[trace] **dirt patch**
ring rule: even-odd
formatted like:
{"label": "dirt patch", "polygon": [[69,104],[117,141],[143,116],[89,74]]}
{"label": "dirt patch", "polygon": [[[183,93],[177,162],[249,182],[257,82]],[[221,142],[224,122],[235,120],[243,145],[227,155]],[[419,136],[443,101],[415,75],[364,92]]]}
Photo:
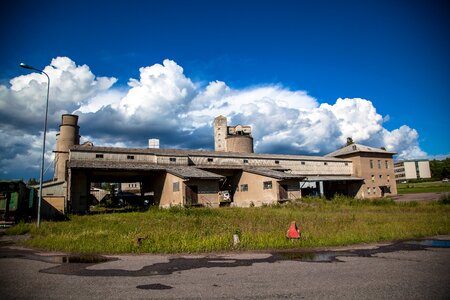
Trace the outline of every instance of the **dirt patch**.
{"label": "dirt patch", "polygon": [[436,201],[440,199],[444,196],[450,193],[446,192],[433,192],[431,193],[415,193],[398,195],[393,197],[394,201],[399,202],[410,202],[414,201],[421,202],[425,202]]}

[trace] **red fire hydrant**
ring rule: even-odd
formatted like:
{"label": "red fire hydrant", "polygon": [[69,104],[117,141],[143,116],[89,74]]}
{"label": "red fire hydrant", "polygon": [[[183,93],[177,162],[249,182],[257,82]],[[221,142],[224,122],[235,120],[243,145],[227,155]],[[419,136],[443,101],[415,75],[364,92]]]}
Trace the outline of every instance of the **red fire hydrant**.
{"label": "red fire hydrant", "polygon": [[300,229],[297,226],[295,221],[293,221],[290,226],[288,230],[287,229],[286,237],[290,239],[299,239],[301,235],[300,233]]}

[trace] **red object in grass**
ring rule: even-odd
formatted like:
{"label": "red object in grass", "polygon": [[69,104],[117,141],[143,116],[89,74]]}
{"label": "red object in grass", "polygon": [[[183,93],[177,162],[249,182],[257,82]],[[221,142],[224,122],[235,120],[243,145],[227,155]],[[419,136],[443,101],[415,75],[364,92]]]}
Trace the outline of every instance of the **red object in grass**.
{"label": "red object in grass", "polygon": [[297,226],[295,221],[293,221],[290,226],[288,230],[287,231],[286,237],[292,239],[299,239],[300,237],[300,231]]}

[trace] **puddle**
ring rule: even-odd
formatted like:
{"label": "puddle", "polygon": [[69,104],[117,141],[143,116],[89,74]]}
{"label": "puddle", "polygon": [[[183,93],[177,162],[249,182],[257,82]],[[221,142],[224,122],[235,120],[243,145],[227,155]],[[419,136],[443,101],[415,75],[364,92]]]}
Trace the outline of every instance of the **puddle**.
{"label": "puddle", "polygon": [[430,239],[426,240],[418,240],[405,242],[408,244],[419,245],[431,247],[442,248],[450,248],[450,241],[448,240],[435,240]]}
{"label": "puddle", "polygon": [[[233,258],[225,256],[207,256],[185,257],[181,256],[175,257],[168,257],[167,261],[148,264],[142,259],[142,268],[134,270],[116,268],[104,269],[93,269],[88,267],[101,263],[118,260],[120,258],[108,257],[97,255],[68,255],[42,256],[30,249],[17,250],[6,247],[0,247],[0,258],[16,258],[36,260],[56,264],[56,265],[39,271],[43,273],[82,276],[104,276],[135,277],[168,275],[188,270],[207,268],[222,268],[217,275],[225,268],[248,267],[258,263],[276,263],[282,261],[296,261],[310,263],[346,263],[337,257],[373,257],[381,253],[389,253],[401,251],[430,251],[431,247],[450,248],[450,240],[425,239],[421,240],[401,241],[370,248],[335,251],[326,250],[322,251],[290,250],[269,253],[265,255],[251,254],[240,256],[240,254],[234,255]],[[136,286],[140,289],[168,289],[173,287],[158,284]]]}
{"label": "puddle", "polygon": [[278,253],[273,254],[283,260],[290,260],[306,262],[321,262],[319,263],[328,262],[337,262],[341,261],[336,258],[338,256],[357,256],[356,254],[349,252],[282,252]]}
{"label": "puddle", "polygon": [[139,289],[152,290],[164,290],[171,289],[174,287],[162,284],[156,283],[158,284],[155,284],[141,285],[135,287]]}
{"label": "puddle", "polygon": [[108,258],[103,256],[97,255],[71,255],[67,256],[53,256],[43,257],[42,260],[48,262],[62,264],[95,264],[102,263],[114,260],[116,260],[117,259]]}

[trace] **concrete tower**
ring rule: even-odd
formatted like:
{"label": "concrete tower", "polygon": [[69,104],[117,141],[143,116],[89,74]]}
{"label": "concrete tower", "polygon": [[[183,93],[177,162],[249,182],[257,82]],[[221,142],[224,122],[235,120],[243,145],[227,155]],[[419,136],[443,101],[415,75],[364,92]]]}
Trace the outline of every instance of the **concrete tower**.
{"label": "concrete tower", "polygon": [[226,144],[226,139],[228,131],[227,128],[227,118],[221,115],[214,119],[214,150],[217,151],[227,151]]}
{"label": "concrete tower", "polygon": [[56,136],[56,142],[55,161],[54,179],[58,181],[62,181],[66,180],[66,168],[67,162],[69,158],[69,150],[71,146],[75,145],[79,145],[80,138],[79,134],[78,115],[64,114],[62,117],[62,121],[60,127],[60,132]]}

